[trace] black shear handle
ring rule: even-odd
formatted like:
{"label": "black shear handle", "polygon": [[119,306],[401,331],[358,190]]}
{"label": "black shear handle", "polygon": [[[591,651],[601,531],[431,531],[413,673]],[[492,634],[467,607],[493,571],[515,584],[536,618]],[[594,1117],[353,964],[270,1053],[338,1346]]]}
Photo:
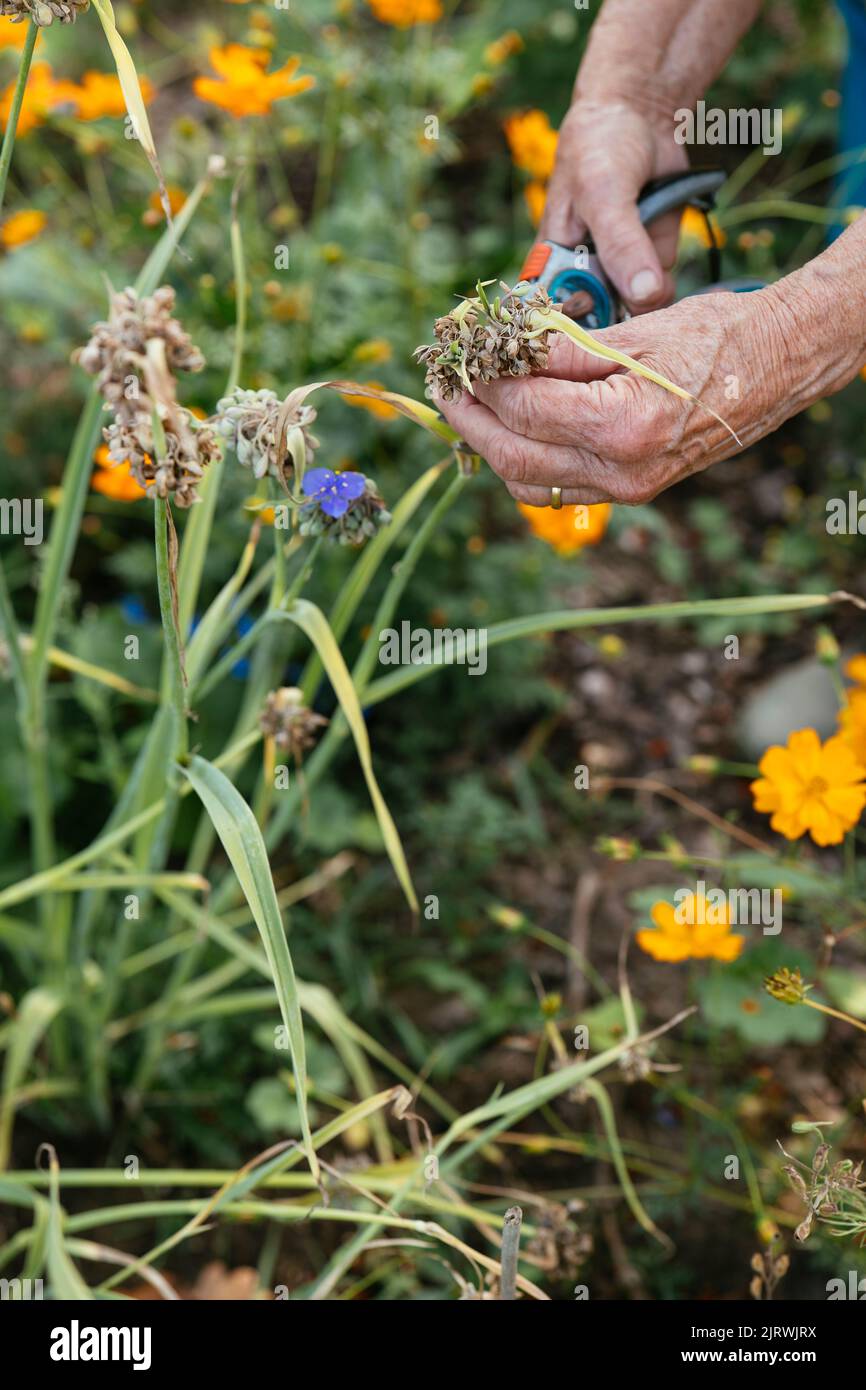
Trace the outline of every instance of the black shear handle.
{"label": "black shear handle", "polygon": [[707,229],[709,246],[710,280],[716,283],[721,277],[721,255],[715,229],[709,216],[715,202],[715,195],[727,178],[725,171],[715,166],[704,166],[658,178],[647,183],[641,191],[638,201],[638,211],[642,224],[648,225],[669,211],[686,206],[693,206],[703,213]]}
{"label": "black shear handle", "polygon": [[665,176],[651,181],[644,186],[639,195],[638,210],[641,221],[645,226],[671,210],[689,205],[707,213],[714,205],[716,194],[727,178],[725,171],[717,167],[707,166]]}

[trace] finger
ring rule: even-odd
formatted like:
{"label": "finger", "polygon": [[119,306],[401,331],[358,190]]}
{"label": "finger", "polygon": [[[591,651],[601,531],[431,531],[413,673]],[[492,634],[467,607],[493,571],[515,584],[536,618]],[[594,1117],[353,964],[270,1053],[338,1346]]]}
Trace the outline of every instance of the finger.
{"label": "finger", "polygon": [[673,210],[652,222],[648,228],[649,233],[656,250],[662,268],[667,271],[671,271],[676,262],[679,245],[681,210]]}
{"label": "finger", "polygon": [[572,447],[543,443],[510,431],[489,408],[480,401],[465,395],[457,402],[439,402],[438,407],[471,448],[485,459],[499,476],[509,483],[529,483],[547,489],[549,501],[549,489],[553,486],[589,489],[598,494],[598,500],[607,500],[610,495],[609,481],[612,469],[591,453]]}
{"label": "finger", "polygon": [[512,433],[540,442],[574,448],[588,444],[595,448],[600,434],[611,434],[611,422],[604,408],[604,400],[599,383],[584,384],[555,378],[532,377],[516,378],[504,377],[489,383],[476,385],[476,395]]}
{"label": "finger", "polygon": [[[563,333],[555,332],[549,340],[549,353],[547,366],[538,373],[539,377],[586,382],[603,380],[624,370],[617,362],[596,356],[581,347]],[[641,351],[641,342],[646,342],[646,335],[636,326],[627,323],[593,333],[593,338],[630,356],[635,356]]]}
{"label": "finger", "polygon": [[[510,482],[505,485],[509,493],[515,500],[529,506],[540,508],[547,508],[551,506],[551,489],[532,485]],[[591,488],[574,487],[562,489],[562,506],[594,506],[599,504],[616,502],[616,498]],[[580,529],[576,517],[575,522],[576,529]]]}
{"label": "finger", "polygon": [[663,305],[668,288],[661,262],[652,238],[640,220],[633,190],[614,174],[595,181],[590,200],[583,208],[601,262],[625,302],[635,314]]}

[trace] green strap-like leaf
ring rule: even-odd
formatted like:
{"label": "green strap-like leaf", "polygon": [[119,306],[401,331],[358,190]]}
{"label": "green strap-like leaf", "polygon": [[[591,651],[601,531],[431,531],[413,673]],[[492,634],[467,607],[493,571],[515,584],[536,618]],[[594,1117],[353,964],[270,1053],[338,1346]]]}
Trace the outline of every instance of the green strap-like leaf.
{"label": "green strap-like leaf", "polygon": [[31,1059],[43,1035],[61,1008],[62,998],[55,992],[41,987],[31,990],[21,999],[13,1025],[11,1038],[5,1061],[0,1099],[0,1171],[4,1170],[8,1161],[17,1090],[23,1081]]}
{"label": "green strap-like leaf", "polygon": [[59,1197],[59,1178],[60,1166],[53,1146],[45,1144],[40,1151],[47,1153],[49,1161],[49,1210],[46,1228],[46,1262],[54,1298],[59,1301],[88,1301],[93,1299],[93,1294],[67,1253],[64,1241],[63,1213]]}
{"label": "green strap-like leaf", "polygon": [[304,1038],[296,980],[262,834],[249,806],[223,772],[201,757],[193,756],[182,770],[201,799],[228,856],[259,930],[271,970],[281,1013],[289,1039],[303,1136],[312,1173],[318,1178],[318,1163],[312,1143],[306,1101],[306,1064]]}
{"label": "green strap-like leaf", "polygon": [[379,788],[373,768],[370,742],[355,686],[327,620],[319,608],[307,600],[297,599],[283,616],[301,628],[313,644],[324,666],[351,732],[386,848],[398,879],[413,913],[418,913],[418,902],[398,831]]}

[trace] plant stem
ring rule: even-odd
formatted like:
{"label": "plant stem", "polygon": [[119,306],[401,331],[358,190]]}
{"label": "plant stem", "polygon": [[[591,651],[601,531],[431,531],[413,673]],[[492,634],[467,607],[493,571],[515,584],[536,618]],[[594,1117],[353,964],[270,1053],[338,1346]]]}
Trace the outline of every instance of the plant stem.
{"label": "plant stem", "polygon": [[17,79],[0,153],[0,209],[2,209],[12,158],[19,119],[36,42],[39,32],[39,27],[31,16],[20,60]]}
{"label": "plant stem", "polygon": [[866,1033],[866,1023],[856,1019],[845,1013],[807,998],[804,998],[801,1002],[809,1007],[819,1011],[825,1014],[845,1022]]}
{"label": "plant stem", "polygon": [[501,1301],[514,1301],[516,1297],[516,1281],[517,1277],[520,1236],[523,1212],[519,1206],[513,1206],[506,1211],[504,1219],[501,1252],[501,1263],[502,1271],[499,1297]]}
{"label": "plant stem", "polygon": [[172,576],[169,552],[169,528],[171,524],[168,499],[156,498],[154,514],[157,580],[161,617],[164,634],[168,684],[175,721],[174,740],[174,759],[182,759],[187,753],[188,741],[186,693],[179,633],[177,626],[172,591],[177,579]]}

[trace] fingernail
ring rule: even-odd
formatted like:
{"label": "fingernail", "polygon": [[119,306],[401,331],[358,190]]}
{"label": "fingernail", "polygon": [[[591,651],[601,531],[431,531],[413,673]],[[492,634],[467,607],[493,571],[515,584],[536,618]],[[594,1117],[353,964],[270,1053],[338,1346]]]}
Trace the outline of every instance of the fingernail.
{"label": "fingernail", "polygon": [[651,298],[658,293],[661,287],[659,278],[655,271],[647,268],[637,273],[630,282],[630,298],[635,301],[643,301]]}

